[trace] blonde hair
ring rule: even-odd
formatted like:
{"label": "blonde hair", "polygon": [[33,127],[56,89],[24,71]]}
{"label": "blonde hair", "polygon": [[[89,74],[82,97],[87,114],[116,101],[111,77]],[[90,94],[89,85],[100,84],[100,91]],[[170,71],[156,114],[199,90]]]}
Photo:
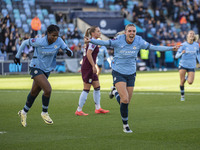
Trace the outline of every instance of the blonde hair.
{"label": "blonde hair", "polygon": [[137,27],[133,24],[128,24],[127,26],[126,24],[125,31],[127,30],[127,28],[131,26],[136,28]]}
{"label": "blonde hair", "polygon": [[199,35],[197,34],[195,34],[196,33],[192,30],[190,30],[187,35],[187,39],[188,41],[188,36],[189,32],[194,32],[195,35],[194,36],[193,42],[194,40],[194,42],[198,42],[199,38]]}

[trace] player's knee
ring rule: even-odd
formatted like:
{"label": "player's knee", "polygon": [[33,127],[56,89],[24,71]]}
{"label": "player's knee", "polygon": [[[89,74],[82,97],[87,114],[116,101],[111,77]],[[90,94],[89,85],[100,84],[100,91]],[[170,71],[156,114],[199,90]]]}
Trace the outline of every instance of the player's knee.
{"label": "player's knee", "polygon": [[194,82],[192,81],[188,81],[188,85],[189,83],[190,85]]}
{"label": "player's knee", "polygon": [[88,89],[83,89],[84,92],[89,93],[91,91]]}
{"label": "player's knee", "polygon": [[100,86],[96,88],[93,89],[96,91],[100,90]]}
{"label": "player's knee", "polygon": [[121,103],[128,104],[129,102],[129,100],[127,99],[123,99],[125,100],[121,100]]}

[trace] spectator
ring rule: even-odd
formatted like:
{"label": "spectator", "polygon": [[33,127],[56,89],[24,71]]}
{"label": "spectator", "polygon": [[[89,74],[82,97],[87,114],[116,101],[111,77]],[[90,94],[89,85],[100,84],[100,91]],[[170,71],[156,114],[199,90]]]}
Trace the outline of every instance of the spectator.
{"label": "spectator", "polygon": [[60,13],[56,14],[56,20],[58,24],[60,24],[64,22],[64,14],[63,16],[62,12],[58,12]]}
{"label": "spectator", "polygon": [[123,6],[121,9],[121,14],[123,18],[127,18],[128,14],[128,12]]}
{"label": "spectator", "polygon": [[79,32],[78,33],[78,28],[76,26],[76,29],[75,27],[72,35],[72,38],[80,39],[81,38]]}
{"label": "spectator", "polygon": [[197,15],[197,20],[196,18],[198,30],[199,37],[200,35],[200,12],[198,12]]}
{"label": "spectator", "polygon": [[6,27],[9,27],[11,22],[11,20],[9,14],[7,14],[7,16],[3,19],[3,23],[7,24],[6,25]]}
{"label": "spectator", "polygon": [[38,33],[39,30],[41,30],[41,23],[40,19],[36,16],[32,19],[31,24],[32,31],[31,38],[35,38]]}
{"label": "spectator", "polygon": [[66,32],[67,36],[67,39],[71,39],[72,37],[72,33],[69,27],[67,30],[67,34]]}

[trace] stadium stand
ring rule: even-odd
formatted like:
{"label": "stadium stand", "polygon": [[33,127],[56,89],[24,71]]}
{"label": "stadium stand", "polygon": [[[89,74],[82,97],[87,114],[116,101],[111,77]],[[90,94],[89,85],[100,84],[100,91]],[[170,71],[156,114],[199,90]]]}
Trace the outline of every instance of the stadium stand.
{"label": "stadium stand", "polygon": [[[0,33],[0,47],[1,51],[0,55],[1,61],[11,59],[13,55],[15,55],[17,48],[23,39],[30,37],[31,33],[32,33],[30,25],[32,19],[37,15],[42,23],[41,29],[38,33],[38,36],[44,36],[47,27],[51,24],[57,24],[60,28],[60,34],[72,49],[78,49],[80,44],[83,44],[83,30],[77,27],[77,18],[85,19],[92,18],[123,18],[124,22],[123,26],[132,22],[136,25],[138,34],[144,37],[148,41],[154,44],[170,45],[179,44],[185,41],[187,31],[191,29],[200,34],[200,2],[195,0],[186,1],[188,0],[179,1],[181,0],[166,0],[164,1],[158,0],[87,0],[12,0],[0,0],[0,24],[1,28]],[[173,60],[174,54],[166,54],[165,56],[165,62],[170,65],[165,67],[176,67],[177,61],[174,66],[170,63],[176,60]],[[154,56],[157,63],[156,68],[160,68],[159,64],[159,56],[155,52]],[[148,61],[147,66],[155,66],[149,63]],[[58,58],[62,58],[64,57],[60,54]],[[110,54],[112,54],[112,50],[110,50]],[[103,22],[102,25],[106,25]],[[111,35],[110,38],[115,35]]]}

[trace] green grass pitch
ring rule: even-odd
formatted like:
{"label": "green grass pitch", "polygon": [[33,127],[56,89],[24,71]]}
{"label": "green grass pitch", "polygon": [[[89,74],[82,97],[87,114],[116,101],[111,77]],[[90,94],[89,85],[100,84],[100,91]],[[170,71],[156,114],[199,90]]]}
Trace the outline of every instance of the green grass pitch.
{"label": "green grass pitch", "polygon": [[17,113],[25,104],[26,98],[31,87],[32,81],[29,75],[18,75],[0,76],[0,150],[20,150],[35,149],[40,150],[44,149],[71,150],[158,150],[200,150],[200,71],[196,71],[193,85],[185,84],[186,99],[185,103],[180,101],[179,84],[179,75],[177,71],[175,72],[137,72],[135,90],[129,108],[129,124],[134,133],[125,135],[122,130],[122,123],[119,110],[119,105],[115,99],[109,99],[108,95],[112,82],[112,78],[110,74],[103,74],[100,76],[101,90],[101,104],[102,108],[109,109],[111,113],[98,115],[94,113],[94,103],[91,90],[83,110],[90,116],[75,116],[75,111],[77,107],[79,96],[82,90],[82,82],[80,74],[51,74],[49,80],[53,89],[49,107],[49,113],[54,122],[53,126],[45,124],[40,115],[42,109],[41,94],[39,95],[27,116],[27,128],[21,126],[19,117]]}

